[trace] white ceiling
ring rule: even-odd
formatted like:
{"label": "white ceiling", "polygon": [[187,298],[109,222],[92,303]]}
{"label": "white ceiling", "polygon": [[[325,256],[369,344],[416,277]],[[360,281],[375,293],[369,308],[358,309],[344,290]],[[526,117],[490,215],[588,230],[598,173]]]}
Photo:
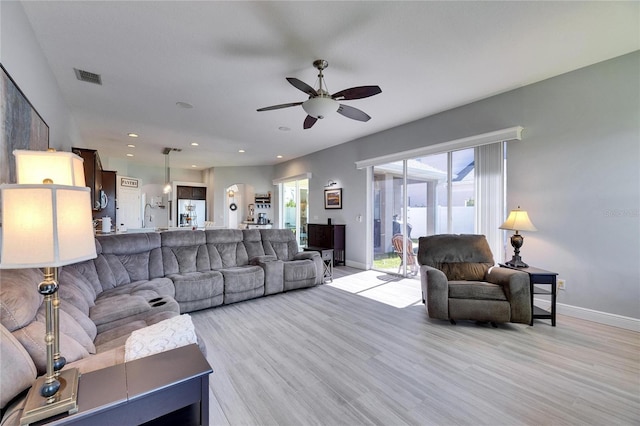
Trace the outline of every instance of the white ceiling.
{"label": "white ceiling", "polygon": [[[210,167],[274,164],[393,127],[455,107],[640,49],[640,2],[353,2],[27,1],[22,3],[87,148],[97,148],[103,157],[125,158],[126,153],[134,154],[130,161],[163,167],[165,146],[183,149],[171,154],[171,167],[206,169]],[[256,113],[259,107],[306,100],[306,95],[289,84],[284,77],[295,77],[315,87],[317,72],[311,65],[318,57],[330,61],[324,76],[330,92],[361,85],[380,85],[383,93],[369,98],[343,102],[366,112],[373,118],[365,124],[336,114],[319,121],[310,130],[301,129],[306,113],[299,107]],[[73,67],[102,75],[102,86],[77,81]],[[194,109],[178,108],[176,102],[191,103]],[[141,135],[135,141],[126,136],[130,131]]]}

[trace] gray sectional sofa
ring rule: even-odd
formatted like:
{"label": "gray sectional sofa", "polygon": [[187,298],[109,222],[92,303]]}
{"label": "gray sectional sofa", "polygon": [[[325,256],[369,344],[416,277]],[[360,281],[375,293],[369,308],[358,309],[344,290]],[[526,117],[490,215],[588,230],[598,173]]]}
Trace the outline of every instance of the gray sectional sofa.
{"label": "gray sectional sofa", "polygon": [[[323,264],[318,252],[300,252],[292,231],[279,229],[249,230],[216,229],[212,230],[191,230],[96,236],[97,258],[60,268],[59,276],[61,352],[70,367],[76,367],[83,373],[124,362],[125,342],[133,331],[181,314],[320,284],[323,279]],[[37,292],[37,285],[44,277],[40,269],[0,270],[0,320],[1,324],[0,369],[2,425],[18,424],[26,390],[46,368],[43,297]]]}

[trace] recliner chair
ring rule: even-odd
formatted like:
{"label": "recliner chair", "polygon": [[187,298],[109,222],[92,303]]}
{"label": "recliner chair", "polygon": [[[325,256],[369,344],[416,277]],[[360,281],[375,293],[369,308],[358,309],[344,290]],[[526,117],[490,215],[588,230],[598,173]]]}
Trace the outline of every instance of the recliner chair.
{"label": "recliner chair", "polygon": [[484,235],[465,235],[443,234],[419,238],[418,259],[420,265],[423,304],[426,298],[426,306],[429,317],[447,320],[454,324],[456,320],[474,320],[482,322],[489,322],[495,327],[497,323],[508,322],[529,324],[532,316],[529,276],[524,272],[506,268],[496,267],[487,241]]}

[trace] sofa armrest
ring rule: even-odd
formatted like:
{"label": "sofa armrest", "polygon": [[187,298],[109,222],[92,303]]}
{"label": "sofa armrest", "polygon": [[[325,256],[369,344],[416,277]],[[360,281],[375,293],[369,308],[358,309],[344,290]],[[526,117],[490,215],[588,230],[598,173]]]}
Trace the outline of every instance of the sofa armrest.
{"label": "sofa armrest", "polygon": [[257,256],[252,258],[249,260],[249,264],[255,266],[259,266],[264,263],[274,261],[278,260],[276,259],[278,258],[274,255],[260,255],[262,256]]}
{"label": "sofa armrest", "polygon": [[449,319],[448,308],[448,281],[446,275],[441,271],[435,268],[425,265],[420,265],[421,282],[423,295],[426,299],[427,309],[430,318]]}
{"label": "sofa armrest", "polygon": [[304,260],[308,259],[311,260],[315,260],[316,257],[320,258],[320,254],[318,252],[314,251],[304,251],[298,253],[294,255],[293,260]]}
{"label": "sofa armrest", "polygon": [[510,304],[511,314],[511,322],[530,324],[532,313],[529,275],[524,272],[512,269],[499,267],[491,267],[487,274],[486,281],[495,284],[501,285]]}

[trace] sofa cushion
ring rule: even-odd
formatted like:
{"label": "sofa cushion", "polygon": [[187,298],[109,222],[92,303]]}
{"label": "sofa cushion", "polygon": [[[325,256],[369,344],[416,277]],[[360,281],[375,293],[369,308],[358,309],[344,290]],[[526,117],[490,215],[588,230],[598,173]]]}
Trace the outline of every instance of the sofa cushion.
{"label": "sofa cushion", "polygon": [[141,319],[156,312],[165,311],[179,312],[179,306],[173,298],[175,294],[175,288],[170,278],[158,278],[153,280],[137,282],[107,290],[102,293],[97,297],[95,306],[90,309],[90,318],[95,323],[99,333],[137,319]]}
{"label": "sofa cushion", "polygon": [[40,269],[35,268],[27,269],[4,270],[0,271],[0,321],[8,330],[12,332],[30,323],[35,316],[43,300],[43,296],[38,292],[38,284],[43,281],[44,275]]}
{"label": "sofa cushion", "polygon": [[448,284],[449,298],[456,299],[498,300],[508,301],[501,285],[493,284],[486,282],[472,281],[468,281],[449,281]]}
{"label": "sofa cushion", "polygon": [[63,298],[60,302],[60,309],[70,315],[83,329],[92,341],[95,340],[97,333],[97,329],[95,323],[90,319],[88,315],[82,312],[77,308],[73,305],[66,301]]}
{"label": "sofa cushion", "polygon": [[315,263],[311,260],[298,260],[296,261],[284,262],[284,291],[313,286],[316,284],[316,280],[317,272]]}
{"label": "sofa cushion", "polygon": [[242,230],[243,236],[243,243],[247,252],[250,263],[254,259],[263,257],[265,254],[262,242],[261,234],[259,229],[246,229]]}
{"label": "sofa cushion", "polygon": [[259,266],[244,266],[242,267],[221,269],[220,271],[224,277],[224,303],[227,304],[262,296],[264,295],[264,270]]}
{"label": "sofa cushion", "polygon": [[288,229],[260,229],[265,255],[275,255],[277,259],[287,261],[294,260],[294,256],[300,251],[294,233]]}
{"label": "sofa cushion", "polygon": [[135,233],[133,234],[123,234],[97,237],[102,247],[102,253],[93,260],[101,280],[101,284],[104,290],[138,281],[148,280],[165,276],[162,261],[162,255],[160,247],[161,241],[160,233]]}
{"label": "sofa cushion", "polygon": [[206,243],[206,238],[203,231],[181,230],[161,233],[162,255],[165,276],[171,274],[208,271],[211,269]]}
{"label": "sofa cushion", "polygon": [[226,229],[219,229],[215,230],[204,230],[205,233],[211,269],[215,270],[225,268],[230,268],[249,264],[249,258],[245,247],[243,243],[243,234],[242,230]]}
{"label": "sofa cushion", "polygon": [[183,274],[177,274],[169,275],[175,286],[175,297],[178,302],[186,302],[195,301],[221,295],[223,294],[223,274],[219,271],[210,271],[206,272],[195,272]]}
{"label": "sofa cushion", "polygon": [[0,393],[0,409],[4,409],[8,402],[23,391],[32,385],[37,376],[37,371],[33,361],[25,349],[20,343],[4,326],[0,325],[0,358],[0,377],[2,377],[2,390]]}
{"label": "sofa cushion", "polygon": [[438,269],[445,273],[449,281],[461,280],[480,281],[485,280],[488,270],[494,265],[489,263],[481,263],[466,262],[462,263],[440,263]]}
{"label": "sofa cushion", "polygon": [[[33,321],[28,325],[17,330],[12,333],[27,351],[34,362],[39,375],[43,374],[46,370],[46,363],[45,324],[39,321]],[[89,352],[78,342],[64,333],[60,331],[60,341],[59,343],[61,355],[65,357],[68,363],[89,356]]]}
{"label": "sofa cushion", "polygon": [[[96,354],[96,349],[94,345],[93,340],[74,318],[65,311],[59,308],[58,316],[59,320],[58,321],[59,331],[65,334],[83,346],[89,354]],[[45,305],[42,304],[34,320],[45,323]]]}

